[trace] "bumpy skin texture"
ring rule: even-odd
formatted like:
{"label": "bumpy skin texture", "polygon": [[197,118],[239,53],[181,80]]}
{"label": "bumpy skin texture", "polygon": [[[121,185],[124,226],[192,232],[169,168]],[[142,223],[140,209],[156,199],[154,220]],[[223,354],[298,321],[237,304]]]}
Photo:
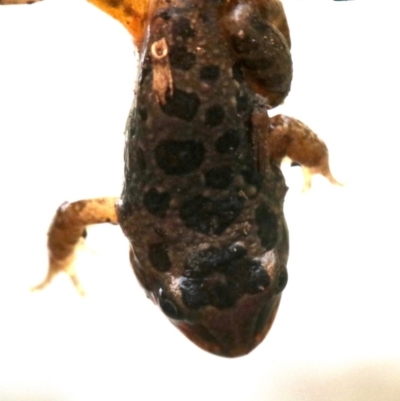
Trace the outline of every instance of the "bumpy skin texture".
{"label": "bumpy skin texture", "polygon": [[[267,152],[255,152],[258,142],[256,115],[268,122],[266,110],[270,106],[267,98],[257,97],[245,76],[257,77],[258,83],[271,82],[270,87],[261,87],[271,94],[274,101],[285,96],[290,87],[291,69],[290,53],[283,35],[264,19],[256,6],[248,3],[212,3],[208,0],[194,0],[157,8],[151,19],[148,36],[141,51],[142,63],[136,99],[127,128],[125,184],[118,211],[119,224],[132,244],[131,261],[138,279],[149,295],[178,328],[202,348],[222,356],[238,356],[250,352],[265,336],[272,324],[287,277],[288,237],[282,208],[286,187],[279,168],[269,162]],[[169,63],[160,68],[156,46],[163,46],[159,54],[167,53]],[[268,134],[268,125],[258,129]],[[278,62],[279,77],[275,61],[278,56],[282,61]],[[172,87],[167,76],[171,71]]]}
{"label": "bumpy skin texture", "polygon": [[[329,170],[327,146],[305,125],[296,119],[280,115],[269,119],[267,110],[280,104],[289,92],[292,76],[289,30],[281,3],[274,0],[88,0],[122,23],[132,35],[140,54],[140,76],[136,90],[137,95],[127,124],[125,159],[125,183],[121,198],[98,198],[63,204],[57,211],[48,233],[49,269],[47,278],[33,290],[45,288],[59,271],[66,272],[80,293],[84,294],[73,265],[77,246],[85,236],[87,225],[108,222],[120,225],[131,244],[131,262],[136,275],[149,296],[184,334],[203,349],[222,356],[233,357],[247,354],[262,341],[272,325],[287,278],[288,235],[282,209],[286,186],[278,165],[285,156],[303,165],[306,190],[310,187],[312,174],[320,173],[337,185]],[[40,0],[0,0],[0,4],[29,4]]]}

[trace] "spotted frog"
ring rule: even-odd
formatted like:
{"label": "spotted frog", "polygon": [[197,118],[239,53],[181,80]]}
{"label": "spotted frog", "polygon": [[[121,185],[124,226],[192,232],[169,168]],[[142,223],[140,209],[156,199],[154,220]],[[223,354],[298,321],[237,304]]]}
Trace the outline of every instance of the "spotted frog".
{"label": "spotted frog", "polygon": [[[312,174],[319,172],[336,184],[330,172],[326,146],[307,126],[295,119],[280,115],[270,118],[267,111],[282,103],[290,89],[292,74],[289,29],[280,0],[90,0],[96,5],[124,24],[132,36],[140,57],[136,96],[126,125],[125,180],[121,197],[84,200],[60,205],[48,234],[49,270],[47,278],[34,289],[43,289],[59,271],[67,272],[78,290],[84,294],[73,266],[76,246],[85,233],[86,225],[107,222],[119,224],[131,244],[130,257],[134,272],[149,298],[153,300],[176,327],[201,348],[217,355],[235,357],[247,354],[263,340],[273,323],[283,290],[287,283],[288,233],[283,212],[283,203],[287,188],[278,164],[287,156],[304,166],[306,190],[310,187]],[[0,0],[0,4],[29,2],[21,0]]]}

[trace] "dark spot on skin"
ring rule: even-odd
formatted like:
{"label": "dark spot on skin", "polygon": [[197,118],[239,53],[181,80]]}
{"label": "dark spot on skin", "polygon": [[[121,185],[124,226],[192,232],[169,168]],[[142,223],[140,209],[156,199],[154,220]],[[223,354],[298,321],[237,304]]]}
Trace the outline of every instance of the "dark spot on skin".
{"label": "dark spot on skin", "polygon": [[199,11],[198,16],[199,20],[206,24],[209,22],[209,17],[205,11],[204,13],[204,9],[203,11]]}
{"label": "dark spot on skin", "polygon": [[108,5],[111,7],[119,7],[117,6],[122,5],[123,1],[124,0],[108,0]]}
{"label": "dark spot on skin", "polygon": [[195,31],[191,28],[190,24],[190,20],[184,17],[180,17],[180,18],[173,22],[172,29],[172,34],[175,41],[178,37],[182,37],[184,40],[189,38],[193,38],[195,35]]}
{"label": "dark spot on skin", "polygon": [[143,65],[140,71],[139,83],[142,84],[147,76],[149,75],[152,70],[150,61],[148,57],[147,56],[143,63]]}
{"label": "dark spot on skin", "polygon": [[241,62],[237,62],[233,65],[232,69],[232,73],[233,79],[240,83],[242,83],[244,80],[244,75],[242,70],[242,66]]}
{"label": "dark spot on skin", "polygon": [[233,195],[228,197],[213,199],[202,196],[197,196],[185,202],[180,209],[180,216],[185,225],[189,228],[201,233],[209,235],[221,235],[240,214],[243,208],[245,200],[241,197]]}
{"label": "dark spot on skin", "polygon": [[262,70],[270,68],[274,65],[274,60],[265,58],[266,57],[260,57],[262,58],[254,59],[244,59],[242,62],[243,67],[244,67],[251,71]]}
{"label": "dark spot on skin", "polygon": [[232,183],[234,176],[232,169],[229,167],[218,167],[207,171],[205,174],[205,180],[206,186],[216,189],[224,189],[228,187]]}
{"label": "dark spot on skin", "polygon": [[241,244],[233,244],[229,247],[225,248],[210,247],[193,254],[186,260],[185,265],[184,276],[180,280],[180,287],[182,294],[183,302],[189,307],[195,309],[209,304],[217,308],[222,309],[232,307],[243,294],[256,294],[266,289],[270,284],[270,279],[261,262],[250,258],[246,257],[247,251]]}
{"label": "dark spot on skin", "polygon": [[136,150],[136,156],[135,160],[136,162],[137,168],[140,172],[144,172],[144,171],[146,168],[146,161],[144,155],[144,153],[142,149],[138,147]]}
{"label": "dark spot on skin", "polygon": [[264,175],[258,171],[257,170],[253,170],[247,169],[249,170],[243,170],[242,173],[244,179],[247,184],[254,186],[258,189],[262,186],[263,178],[264,180]]}
{"label": "dark spot on skin", "polygon": [[225,113],[223,107],[219,105],[215,105],[210,107],[205,111],[205,125],[211,127],[217,126],[217,125],[221,124],[224,119],[225,115]]}
{"label": "dark spot on skin", "polygon": [[138,112],[140,117],[142,121],[146,121],[147,120],[147,116],[148,116],[146,108],[138,108]]}
{"label": "dark spot on skin", "polygon": [[148,191],[144,196],[143,203],[146,208],[151,214],[156,215],[161,217],[164,216],[169,206],[170,198],[169,194],[166,192],[159,192],[153,188]]}
{"label": "dark spot on skin", "polygon": [[158,16],[166,21],[170,20],[171,16],[170,14],[170,10],[164,10],[160,12],[159,12],[157,16]]}
{"label": "dark spot on skin", "polygon": [[138,17],[138,14],[130,4],[123,4],[123,12],[125,15],[129,15]]}
{"label": "dark spot on skin", "polygon": [[196,279],[181,277],[179,284],[180,289],[182,294],[182,300],[185,305],[193,309],[197,309],[203,306],[209,305],[209,299],[207,294],[202,285],[203,279]]}
{"label": "dark spot on skin", "polygon": [[227,280],[223,275],[214,274],[202,279],[181,278],[180,283],[180,288],[182,295],[182,300],[186,306],[192,309],[197,309],[203,306],[211,305],[220,309],[223,309],[233,307],[240,295],[240,291],[236,283],[231,280]]}
{"label": "dark spot on skin", "polygon": [[236,97],[236,104],[237,112],[240,113],[244,113],[250,110],[250,103],[248,98],[246,95],[242,95],[238,94]]}
{"label": "dark spot on skin", "polygon": [[255,15],[252,15],[250,18],[250,24],[252,28],[256,31],[260,33],[265,33],[269,27],[268,26],[262,19]]}
{"label": "dark spot on skin", "polygon": [[216,150],[220,153],[225,154],[230,154],[234,153],[240,144],[241,138],[240,132],[238,130],[234,129],[229,129],[221,136],[216,140],[215,145]]}
{"label": "dark spot on skin", "polygon": [[188,258],[185,263],[185,268],[184,275],[188,277],[203,277],[214,271],[226,271],[226,265],[242,258],[247,254],[247,250],[242,245],[234,244],[227,248],[222,248],[210,247],[207,249],[199,251]]}
{"label": "dark spot on skin", "polygon": [[286,287],[288,280],[288,276],[287,269],[285,268],[283,268],[278,277],[277,286],[277,293],[280,293]]}
{"label": "dark spot on skin", "polygon": [[168,317],[176,320],[180,320],[182,319],[182,315],[178,308],[171,300],[167,298],[164,291],[160,287],[159,292],[159,305],[164,314]]}
{"label": "dark spot on skin", "polygon": [[183,46],[179,45],[175,45],[170,48],[169,54],[169,58],[171,65],[173,68],[185,71],[189,70],[196,62],[196,58],[195,54],[190,52]]}
{"label": "dark spot on skin", "polygon": [[268,287],[270,283],[270,279],[267,273],[263,267],[260,262],[253,262],[249,269],[249,275],[248,280],[245,287],[245,291],[251,294],[255,294],[264,290]]}
{"label": "dark spot on skin", "polygon": [[241,292],[244,293],[254,294],[265,290],[268,286],[270,281],[268,276],[259,260],[255,260],[247,257],[243,257],[219,267],[218,270],[225,273],[230,279],[235,281],[240,287]]}
{"label": "dark spot on skin", "polygon": [[149,246],[148,257],[153,267],[160,272],[164,272],[168,271],[171,267],[171,262],[168,253],[167,247],[162,242],[157,244],[153,244]]}
{"label": "dark spot on skin", "polygon": [[278,237],[278,222],[277,217],[273,211],[269,208],[265,202],[263,202],[257,208],[255,212],[255,219],[259,228],[257,233],[261,241],[262,246],[267,250],[271,250],[275,245],[277,241]]}
{"label": "dark spot on skin", "polygon": [[214,82],[215,81],[219,78],[220,70],[220,68],[216,65],[209,65],[207,66],[203,66],[200,70],[200,78],[201,80]]}
{"label": "dark spot on skin", "polygon": [[197,94],[193,93],[188,93],[178,89],[174,88],[172,98],[171,96],[167,97],[165,105],[161,105],[161,110],[162,109],[164,113],[170,116],[176,117],[185,121],[190,121],[194,118],[201,103],[199,98]]}
{"label": "dark spot on skin", "polygon": [[205,151],[204,145],[202,143],[191,140],[187,141],[161,141],[155,149],[155,157],[157,165],[167,174],[172,175],[182,175],[187,174],[195,170],[200,166],[204,159]]}

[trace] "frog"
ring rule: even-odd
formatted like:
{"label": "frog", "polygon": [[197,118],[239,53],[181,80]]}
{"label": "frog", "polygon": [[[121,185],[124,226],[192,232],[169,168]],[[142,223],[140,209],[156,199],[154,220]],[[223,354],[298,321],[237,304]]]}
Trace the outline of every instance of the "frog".
{"label": "frog", "polygon": [[[81,295],[85,293],[74,267],[77,247],[85,236],[87,225],[105,223],[118,224],[130,243],[129,257],[134,273],[146,294],[184,335],[202,349],[218,356],[237,357],[248,354],[262,342],[273,324],[288,277],[289,236],[283,209],[287,188],[279,163],[286,157],[302,165],[306,190],[310,189],[312,175],[319,173],[339,185],[330,172],[327,146],[310,128],[300,121],[284,115],[270,117],[268,111],[283,103],[290,90],[293,71],[289,28],[282,3],[274,0],[88,0],[123,24],[130,34],[139,56],[139,73],[135,88],[136,93],[126,126],[124,183],[121,196],[64,202],[57,210],[48,232],[49,267],[47,277],[34,290],[44,289],[59,272],[66,272]],[[0,4],[33,4],[40,0],[0,0]]]}

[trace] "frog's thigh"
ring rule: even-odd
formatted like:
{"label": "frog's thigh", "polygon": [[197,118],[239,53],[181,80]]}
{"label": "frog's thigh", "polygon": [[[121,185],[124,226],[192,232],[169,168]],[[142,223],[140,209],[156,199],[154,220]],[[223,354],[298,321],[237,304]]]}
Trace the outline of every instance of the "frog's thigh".
{"label": "frog's thigh", "polygon": [[289,46],[283,34],[271,23],[265,19],[251,3],[244,5],[240,2],[237,7],[232,7],[221,20],[233,58],[236,62],[234,68],[235,79],[245,79],[254,91],[268,99],[268,103],[270,108],[280,105],[289,92],[292,78],[292,62]]}
{"label": "frog's thigh", "polygon": [[[148,18],[150,0],[87,0],[120,22],[129,32],[133,36],[135,44],[139,47],[144,35]],[[21,4],[30,4],[38,2],[43,0],[0,0],[0,5]]]}
{"label": "frog's thigh", "polygon": [[252,0],[257,6],[263,18],[269,22],[279,30],[285,38],[286,41],[289,47],[291,46],[291,42],[289,28],[283,6],[280,0]]}
{"label": "frog's thigh", "polygon": [[116,203],[119,198],[111,197],[106,198],[99,198],[62,204],[58,209],[49,229],[48,236],[49,264],[49,268],[47,276],[43,282],[32,289],[39,290],[47,286],[55,275],[62,271],[67,273],[70,277],[73,283],[79,292],[84,296],[84,292],[79,282],[74,266],[75,253],[77,246],[86,234],[86,227],[89,225],[103,223],[111,223],[118,224],[116,212]]}
{"label": "frog's thigh", "polygon": [[311,186],[311,182],[313,174],[320,174],[327,178],[334,185],[342,185],[332,176],[329,165],[329,153],[326,145],[309,127],[300,121],[294,118],[282,115],[278,115],[270,118],[269,149],[270,157],[279,164],[284,157],[288,157],[293,161],[301,165],[304,179],[303,191],[308,190]]}

